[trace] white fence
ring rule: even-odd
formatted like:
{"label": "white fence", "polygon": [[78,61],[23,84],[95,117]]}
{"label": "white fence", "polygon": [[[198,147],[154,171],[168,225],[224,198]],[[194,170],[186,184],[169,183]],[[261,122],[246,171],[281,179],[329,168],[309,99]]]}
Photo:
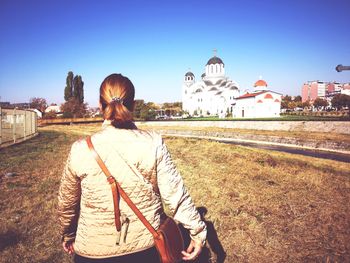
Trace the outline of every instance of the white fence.
{"label": "white fence", "polygon": [[10,109],[5,109],[0,107],[0,119],[1,117],[0,126],[0,147],[8,145],[22,141],[28,139],[37,134],[37,114],[33,111],[28,110]]}

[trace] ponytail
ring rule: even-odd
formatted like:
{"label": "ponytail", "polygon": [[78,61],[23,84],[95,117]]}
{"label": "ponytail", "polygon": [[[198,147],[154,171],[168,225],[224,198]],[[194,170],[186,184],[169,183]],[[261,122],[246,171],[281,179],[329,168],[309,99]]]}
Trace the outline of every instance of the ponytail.
{"label": "ponytail", "polygon": [[125,77],[120,74],[112,74],[105,79],[102,83],[100,89],[100,101],[102,108],[104,120],[111,120],[112,125],[118,128],[129,128],[134,127],[133,122],[132,124],[133,118],[134,95],[135,91],[132,83],[129,79]]}

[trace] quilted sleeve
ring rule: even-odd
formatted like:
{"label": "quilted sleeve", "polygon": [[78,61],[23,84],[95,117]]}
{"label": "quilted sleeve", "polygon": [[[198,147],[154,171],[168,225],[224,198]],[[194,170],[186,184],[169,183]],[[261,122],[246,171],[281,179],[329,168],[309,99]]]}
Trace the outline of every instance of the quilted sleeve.
{"label": "quilted sleeve", "polygon": [[192,239],[205,243],[207,231],[205,223],[201,219],[199,214],[187,190],[184,185],[183,180],[176,168],[175,164],[173,162],[169,152],[163,140],[160,137],[157,149],[157,177],[158,185],[163,202],[168,206],[175,219],[182,224],[185,228],[189,230]]}
{"label": "quilted sleeve", "polygon": [[80,179],[75,173],[72,167],[72,159],[74,144],[73,145],[71,151],[66,162],[61,181],[59,189],[58,202],[59,232],[62,238],[62,241],[70,241],[75,239],[78,217],[79,217],[80,201],[81,190],[80,185]]}

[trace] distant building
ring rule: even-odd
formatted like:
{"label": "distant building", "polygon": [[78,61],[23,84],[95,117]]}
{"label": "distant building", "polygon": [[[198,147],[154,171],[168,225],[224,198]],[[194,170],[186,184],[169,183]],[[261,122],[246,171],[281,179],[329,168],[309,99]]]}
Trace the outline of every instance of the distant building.
{"label": "distant building", "polygon": [[350,90],[350,83],[344,83],[343,85],[343,89],[348,90]]}
{"label": "distant building", "polygon": [[329,101],[337,94],[350,94],[350,83],[329,82],[319,81],[309,81],[305,83],[304,83],[302,87],[302,102],[309,101],[312,103],[316,98],[320,98],[325,99]]}
{"label": "distant building", "polygon": [[8,108],[12,107],[11,106],[10,102],[0,102],[0,107]]}
{"label": "distant building", "polygon": [[327,93],[340,92],[342,88],[343,85],[341,83],[335,82],[330,82],[326,84],[326,93]]}
{"label": "distant building", "polygon": [[254,85],[254,93],[247,93],[235,99],[235,104],[233,107],[233,112],[232,114],[234,118],[258,118],[279,117],[280,115],[281,102],[282,94],[272,91],[267,89],[267,83],[263,80],[258,80]]}
{"label": "distant building", "polygon": [[52,106],[48,106],[45,110],[45,113],[52,112],[52,111],[56,113],[61,113],[61,111],[60,106],[56,105],[50,105]]}
{"label": "distant building", "polygon": [[42,112],[40,110],[36,109],[29,109],[32,111],[36,113],[38,118],[41,119],[42,117]]}
{"label": "distant building", "polygon": [[15,106],[14,107],[22,109],[29,109],[30,107],[30,103],[15,103],[11,105]]}
{"label": "distant building", "polygon": [[217,115],[224,118],[227,112],[232,112],[232,104],[234,103],[234,99],[239,96],[239,85],[234,81],[228,78],[225,74],[225,66],[222,60],[214,55],[213,57],[209,59],[205,67],[205,73],[201,74],[201,79],[198,81],[195,80],[195,75],[190,71],[185,74],[182,89],[182,109],[192,115]]}
{"label": "distant building", "polygon": [[326,87],[327,83],[322,81],[309,81],[305,83],[304,82],[302,89],[302,102],[310,101],[313,102],[317,97],[324,98],[326,97]]}
{"label": "distant building", "polygon": [[344,82],[343,87],[341,91],[341,94],[345,94],[350,96],[350,83],[345,83]]}
{"label": "distant building", "polygon": [[27,109],[31,108],[30,107],[30,103],[15,103],[11,104],[10,102],[0,102],[0,107],[9,108]]}

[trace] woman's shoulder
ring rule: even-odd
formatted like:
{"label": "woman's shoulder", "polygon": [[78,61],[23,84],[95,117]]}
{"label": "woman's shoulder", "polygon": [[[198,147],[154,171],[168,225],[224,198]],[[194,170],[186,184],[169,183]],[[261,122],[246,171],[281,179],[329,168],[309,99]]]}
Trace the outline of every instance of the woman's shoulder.
{"label": "woman's shoulder", "polygon": [[156,140],[161,138],[161,134],[158,132],[153,130],[149,130],[141,129],[138,128],[138,129],[134,131],[136,132],[143,136],[147,138],[154,139],[152,140],[156,139]]}
{"label": "woman's shoulder", "polygon": [[87,137],[84,137],[80,138],[74,142],[73,143],[71,147],[71,152],[77,152],[77,153],[81,152],[82,149],[87,148],[88,148],[86,140]]}
{"label": "woman's shoulder", "polygon": [[[120,129],[109,126],[109,127],[103,129],[91,135],[93,142],[105,144],[106,141],[109,141],[111,143],[115,143],[119,142],[124,143],[131,143],[131,144],[140,142],[159,145],[158,144],[162,143],[162,136],[159,132],[152,130],[141,129],[137,128],[133,129]],[[76,141],[74,144],[76,148],[85,147],[81,145],[86,144],[85,139],[83,138]]]}

